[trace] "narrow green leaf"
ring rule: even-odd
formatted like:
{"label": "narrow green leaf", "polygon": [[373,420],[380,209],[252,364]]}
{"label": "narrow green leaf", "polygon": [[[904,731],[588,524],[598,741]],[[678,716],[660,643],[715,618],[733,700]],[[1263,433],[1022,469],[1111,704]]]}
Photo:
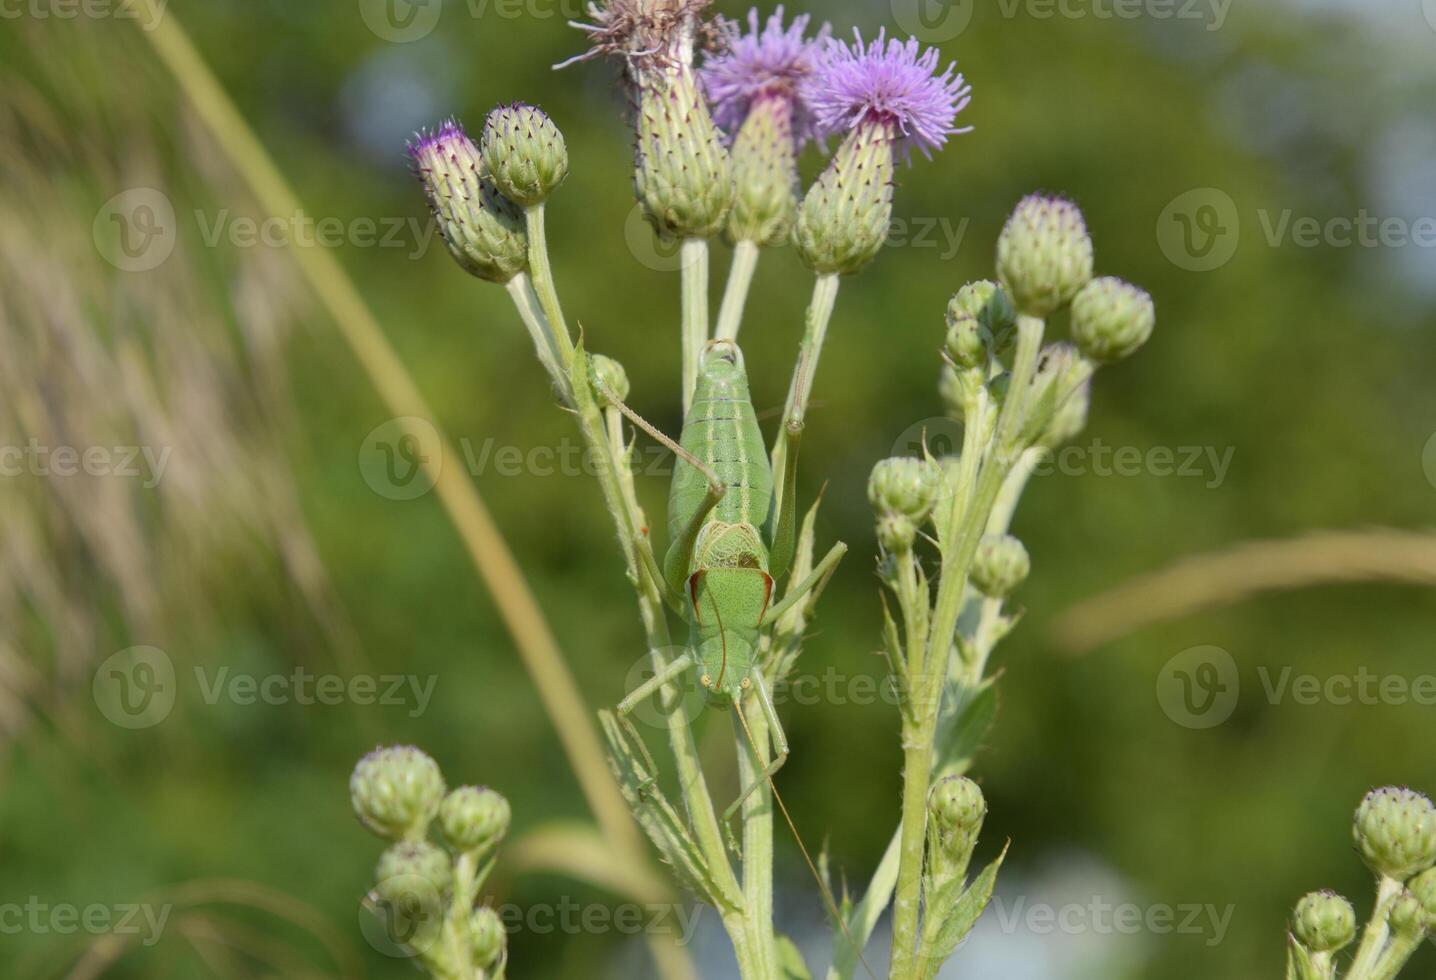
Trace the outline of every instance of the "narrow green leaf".
{"label": "narrow green leaf", "polygon": [[980,872],[956,903],[934,938],[928,955],[920,958],[922,962],[934,964],[933,971],[950,957],[957,947],[970,932],[991,900],[998,872],[1009,850],[1005,846],[1003,852],[992,862]]}
{"label": "narrow green leaf", "polygon": [[811,974],[795,945],[785,935],[779,934],[774,937],[779,980],[811,980]]}
{"label": "narrow green leaf", "polygon": [[678,880],[695,894],[720,908],[739,911],[743,906],[741,895],[720,885],[681,817],[668,801],[657,784],[656,768],[638,736],[610,711],[600,711],[600,720],[609,749],[610,764],[633,814],[655,845],[664,861],[671,866]]}
{"label": "narrow green leaf", "polygon": [[956,712],[940,723],[938,736],[935,769],[935,776],[962,775],[968,771],[993,725],[997,710],[996,677],[983,681],[974,694],[964,700]]}

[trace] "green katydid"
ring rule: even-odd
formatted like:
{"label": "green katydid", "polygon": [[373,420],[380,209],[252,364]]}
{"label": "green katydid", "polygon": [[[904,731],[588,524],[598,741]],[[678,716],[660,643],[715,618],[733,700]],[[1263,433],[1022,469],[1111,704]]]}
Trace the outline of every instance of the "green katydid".
{"label": "green katydid", "polygon": [[762,633],[825,581],[847,550],[840,542],[780,601],[774,602],[774,581],[786,574],[795,554],[795,468],[801,423],[785,419],[786,465],[781,487],[775,488],[769,459],[751,401],[741,350],[729,339],[708,342],[679,445],[674,444],[630,413],[625,413],[672,448],[678,457],[669,499],[670,546],[662,570],[648,568],[670,603],[691,624],[688,650],[631,693],[618,706],[619,717],[626,717],[642,700],[695,667],[710,705],[726,708],[738,705],[751,691],[768,723],[775,750],[773,761],[740,794],[724,813],[725,824],[743,802],[783,766],[790,752],[758,659]]}

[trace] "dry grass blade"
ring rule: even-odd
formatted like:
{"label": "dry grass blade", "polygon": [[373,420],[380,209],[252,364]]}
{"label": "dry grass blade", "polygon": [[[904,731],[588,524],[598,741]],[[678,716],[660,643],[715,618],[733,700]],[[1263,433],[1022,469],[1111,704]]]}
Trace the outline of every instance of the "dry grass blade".
{"label": "dry grass blade", "polygon": [[1324,531],[1289,540],[1263,540],[1244,543],[1227,550],[1188,558],[1160,571],[1145,575],[1071,607],[1051,626],[1053,639],[1068,653],[1081,655],[1147,626],[1238,602],[1259,594],[1333,584],[1378,582],[1436,587],[1436,534],[1386,529],[1361,531]]}

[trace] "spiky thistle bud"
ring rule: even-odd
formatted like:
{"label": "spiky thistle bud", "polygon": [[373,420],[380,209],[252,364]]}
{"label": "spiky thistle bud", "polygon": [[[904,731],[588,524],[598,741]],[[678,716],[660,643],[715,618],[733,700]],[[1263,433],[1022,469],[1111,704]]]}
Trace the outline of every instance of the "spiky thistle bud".
{"label": "spiky thistle bud", "polygon": [[1066,396],[1057,402],[1050,423],[1037,440],[1037,444],[1047,449],[1056,449],[1076,437],[1085,429],[1090,411],[1091,397],[1091,383],[1089,379],[1076,384]]}
{"label": "spiky thistle bud", "polygon": [[606,408],[615,406],[615,401],[620,402],[626,401],[630,393],[630,384],[624,368],[618,361],[603,355],[593,354],[591,358],[591,370],[599,403]]}
{"label": "spiky thistle bud", "polygon": [[360,820],[375,834],[393,840],[422,838],[438,810],[445,791],[444,781],[437,762],[415,747],[401,746],[375,750],[359,761],[352,775],[350,784],[352,805]]}
{"label": "spiky thistle bud", "polygon": [[1091,281],[1073,298],[1071,310],[1071,327],[1073,340],[1085,356],[1099,363],[1111,363],[1128,357],[1148,341],[1153,331],[1155,323],[1155,309],[1150,294],[1117,278],[1101,277]]}
{"label": "spiky thistle bud", "polygon": [[482,906],[473,911],[469,924],[469,933],[474,962],[480,969],[487,970],[497,965],[503,957],[507,943],[507,934],[501,918],[492,907]]}
{"label": "spiky thistle bud", "polygon": [[1015,325],[1015,312],[1005,291],[994,282],[980,281],[964,285],[949,302],[947,313],[948,334],[946,351],[953,362],[960,367],[985,367],[988,357],[994,349],[1000,349]]}
{"label": "spiky thistle bud", "polygon": [[1384,787],[1368,793],[1358,808],[1353,825],[1353,838],[1363,859],[1372,870],[1400,882],[1436,864],[1436,808],[1426,796],[1406,788]]}
{"label": "spiky thistle bud", "polygon": [[937,782],[930,791],[928,803],[930,815],[944,833],[976,840],[987,813],[986,800],[979,786],[967,777],[949,776]]}
{"label": "spiky thistle bud", "polygon": [[911,458],[891,458],[878,463],[871,473],[868,490],[869,499],[878,516],[878,535],[884,548],[891,551],[910,547],[915,539],[917,529],[931,513],[941,489],[941,469],[930,460]]}
{"label": "spiky thistle bud", "polygon": [[520,207],[527,208],[542,204],[563,182],[569,173],[569,159],[564,136],[547,114],[537,107],[520,103],[495,108],[487,118],[481,140],[481,153],[489,175],[501,193]]}
{"label": "spiky thistle bud", "polygon": [[1387,918],[1388,924],[1393,932],[1402,937],[1413,937],[1424,933],[1429,926],[1425,910],[1420,901],[1408,891],[1403,891],[1392,904]]}
{"label": "spiky thistle bud", "polygon": [[444,837],[456,851],[471,852],[487,849],[498,843],[507,832],[511,818],[510,805],[504,797],[491,789],[468,786],[455,789],[444,799],[439,812],[439,825]]}
{"label": "spiky thistle bud", "polygon": [[378,890],[385,899],[397,903],[419,890],[432,889],[434,893],[442,894],[450,887],[452,880],[452,864],[449,855],[441,848],[426,841],[403,841],[387,849],[381,857],[375,872]]}
{"label": "spiky thistle bud", "polygon": [[1055,434],[1052,428],[1061,412],[1069,407],[1074,398],[1081,399],[1086,396],[1085,388],[1091,377],[1092,365],[1083,359],[1076,346],[1066,341],[1048,345],[1041,350],[1032,379],[1022,436],[1027,444],[1055,445],[1054,435],[1064,435],[1077,420],[1085,425],[1085,403],[1079,401],[1080,420],[1065,418]]}
{"label": "spiky thistle bud", "polygon": [[1310,951],[1318,953],[1336,952],[1350,944],[1355,939],[1356,927],[1355,911],[1350,902],[1328,889],[1305,895],[1297,905],[1292,919],[1293,935]]}
{"label": "spiky thistle bud", "polygon": [[850,275],[858,273],[878,255],[888,238],[893,215],[894,133],[887,124],[873,123],[861,126],[844,141],[831,162],[809,190],[799,210],[794,239],[803,262],[819,275]]}
{"label": "spiky thistle bud", "polygon": [[1429,927],[1436,928],[1436,868],[1425,871],[1407,882],[1407,891],[1420,902],[1425,912]]}
{"label": "spiky thistle bud", "polygon": [[732,242],[747,241],[766,247],[783,245],[790,239],[798,205],[797,193],[798,185],[797,156],[791,130],[790,107],[780,100],[768,99],[757,104],[740,129],[732,147],[735,199],[727,221],[727,236]]}
{"label": "spiky thistle bud", "polygon": [[1072,203],[1060,198],[1032,195],[1020,202],[1003,229],[998,241],[997,266],[1000,278],[1010,293],[1018,311],[1028,316],[1045,317],[1064,307],[1091,280],[1093,273],[1093,246],[1080,210]]}
{"label": "spiky thistle bud", "polygon": [[971,568],[971,579],[974,587],[986,597],[1003,599],[1025,580],[1030,572],[1030,559],[1024,545],[1017,538],[1010,535],[987,535],[981,539]]}
{"label": "spiky thistle bud", "polygon": [[968,867],[987,813],[986,800],[976,783],[966,777],[950,776],[935,783],[929,792],[928,800],[931,884],[935,891],[944,887],[947,882],[964,877]]}
{"label": "spiky thistle bud", "polygon": [[409,154],[447,248],[462,268],[481,279],[505,284],[528,268],[528,243],[523,215],[512,202],[501,194],[491,179],[486,176],[479,150],[456,122],[450,121],[434,132],[422,135],[409,146]]}
{"label": "spiky thistle bud", "polygon": [[730,158],[689,65],[680,63],[643,72],[637,87],[637,128],[635,189],[648,219],[660,237],[709,238],[721,230],[735,196]]}

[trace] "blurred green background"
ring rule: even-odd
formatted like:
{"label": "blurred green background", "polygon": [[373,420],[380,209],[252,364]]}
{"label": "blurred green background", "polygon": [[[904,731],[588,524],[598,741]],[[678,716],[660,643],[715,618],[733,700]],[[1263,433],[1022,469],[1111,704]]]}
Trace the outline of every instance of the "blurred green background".
{"label": "blurred green background", "polygon": [[[980,856],[1013,839],[999,902],[944,976],[1078,978],[1272,977],[1282,968],[1284,917],[1304,891],[1332,886],[1369,908],[1370,879],[1349,847],[1349,814],[1368,787],[1394,781],[1436,792],[1431,704],[1302,704],[1264,692],[1282,673],[1430,677],[1436,595],[1411,585],[1323,585],[1202,611],[1070,657],[1053,626],[1072,604],[1189,554],[1322,528],[1424,527],[1433,504],[1436,335],[1436,213],[1436,5],[1419,2],[930,3],[833,3],[818,12],[839,30],[917,32],[957,61],[974,87],[970,133],[900,175],[894,245],[842,291],[803,449],[803,498],[827,486],[819,534],[853,549],[823,600],[802,673],[881,676],[866,476],[873,463],[944,427],[936,385],[945,300],[963,282],[991,275],[992,244],[1012,204],[1037,188],[1071,195],[1088,216],[1101,271],[1145,285],[1158,302],[1159,332],[1136,359],[1100,374],[1073,471],[1037,478],[1015,524],[1035,560],[1021,628],[1001,647],[1001,714],[977,769],[992,808]],[[355,759],[378,743],[417,743],[437,757],[451,783],[485,782],[511,797],[516,831],[587,816],[574,779],[494,608],[432,493],[406,502],[377,493],[360,465],[366,438],[390,419],[282,247],[235,240],[238,220],[265,217],[124,10],[37,1],[10,8],[0,32],[4,151],[0,430],[5,445],[172,448],[163,480],[6,472],[0,509],[0,734],[0,974],[19,977],[404,977],[413,969],[365,943],[359,906],[381,846],[350,815],[346,782]],[[573,175],[549,208],[551,250],[565,303],[593,347],[627,365],[637,410],[677,431],[677,276],[635,220],[623,100],[606,66],[549,69],[580,49],[574,0],[431,0],[415,30],[386,31],[369,2],[174,1],[165,12],[184,25],[315,218],[404,226],[386,245],[346,236],[335,249],[452,436],[473,450],[465,465],[509,538],[593,709],[618,701],[643,643],[606,512],[582,470],[510,463],[513,452],[576,446],[503,292],[470,279],[412,233],[428,216],[401,152],[408,133],[453,114],[476,129],[493,103],[523,99],[547,108],[568,137]],[[794,755],[778,782],[799,825],[857,887],[874,867],[897,820],[900,755],[891,705],[842,697],[784,709]],[[760,412],[784,396],[810,277],[785,250],[762,263],[742,340]],[[329,705],[205,696],[221,676],[289,677],[310,674],[401,675],[434,685],[427,703]],[[642,943],[609,931],[513,935],[513,977],[641,977],[650,969]],[[1209,644],[1231,653],[1241,693],[1225,722],[1202,730],[1174,722],[1157,696],[1171,658]],[[176,669],[179,700],[159,724],[131,730],[107,720],[101,663],[136,644],[159,648]],[[115,249],[139,188],[172,205],[173,255],[133,270]],[[42,910],[98,907],[115,915],[135,902],[175,906],[158,942],[113,943]],[[779,836],[782,927],[821,953],[822,910],[795,847]],[[591,886],[500,866],[492,897],[521,907],[618,901]],[[1211,450],[1229,469],[1119,475],[1102,468],[1096,446]],[[1214,910],[1228,925],[1124,932],[1085,912],[1102,903]],[[704,914],[695,945],[705,976],[728,976],[721,930]],[[1332,218],[1388,220],[1381,242],[1348,242]],[[727,720],[706,738],[714,769],[733,782]],[[1075,928],[1034,926],[1030,909],[1079,908]],[[641,482],[650,514],[663,513],[664,479]],[[1326,226],[1307,243],[1282,216]],[[1436,968],[1427,948],[1409,975]]]}

